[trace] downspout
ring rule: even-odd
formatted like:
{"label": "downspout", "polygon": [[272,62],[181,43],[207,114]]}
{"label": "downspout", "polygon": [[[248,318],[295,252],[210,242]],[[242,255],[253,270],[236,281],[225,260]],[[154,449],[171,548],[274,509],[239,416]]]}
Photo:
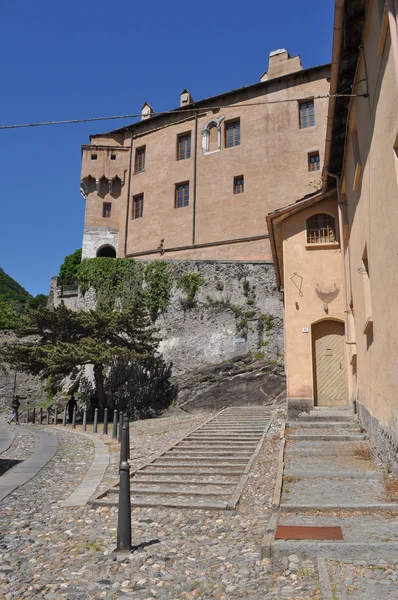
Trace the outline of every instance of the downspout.
{"label": "downspout", "polygon": [[195,233],[196,225],[196,198],[197,176],[197,141],[198,119],[198,112],[199,111],[195,110],[195,123],[194,146],[194,156],[193,179],[193,206],[192,239],[192,245],[195,245],[196,231]]}
{"label": "downspout", "polygon": [[343,290],[344,323],[345,333],[345,337],[348,341],[348,315],[347,292],[346,277],[345,256],[344,252],[343,223],[343,219],[342,204],[340,190],[340,177],[330,172],[325,168],[326,174],[336,180],[337,198],[338,210],[339,232],[340,241],[341,259],[342,278]]}
{"label": "downspout", "polygon": [[[335,5],[334,28],[334,33],[332,55],[331,82],[330,93],[331,97],[329,101],[327,120],[327,125],[325,147],[324,163],[327,168],[330,157],[333,124],[336,101],[335,95],[337,91],[338,78],[342,38],[343,32],[344,10],[345,0],[336,0]],[[325,169],[323,176],[323,183],[322,190],[325,194],[327,186],[327,170]]]}
{"label": "downspout", "polygon": [[131,184],[131,173],[132,163],[133,141],[133,134],[130,130],[131,137],[130,135],[130,149],[129,158],[128,181],[127,191],[126,210],[125,230],[124,249],[124,258],[126,258],[127,252],[128,225],[129,221],[130,194]]}
{"label": "downspout", "polygon": [[398,34],[396,18],[395,4],[395,0],[387,0],[388,15],[390,32],[392,52],[393,52],[395,72],[396,82],[398,86]]}

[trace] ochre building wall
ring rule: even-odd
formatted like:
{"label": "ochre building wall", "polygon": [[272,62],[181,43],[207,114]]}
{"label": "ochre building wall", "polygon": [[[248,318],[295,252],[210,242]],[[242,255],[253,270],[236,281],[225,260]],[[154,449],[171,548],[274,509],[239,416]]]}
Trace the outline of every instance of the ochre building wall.
{"label": "ochre building wall", "polygon": [[[101,235],[109,229],[118,232],[117,255],[148,258],[261,260],[271,258],[265,218],[269,212],[314,191],[320,184],[321,171],[308,172],[308,153],[319,151],[322,165],[326,123],[327,99],[315,99],[315,127],[299,128],[299,100],[328,94],[330,67],[326,66],[304,70],[260,83],[209,100],[208,104],[226,107],[213,110],[199,102],[197,124],[192,111],[149,118],[132,125],[133,138],[129,130],[92,137],[91,145],[83,146],[82,181],[92,178],[86,201],[85,229],[99,239],[98,245],[83,246],[83,257],[92,257],[100,244]],[[221,123],[221,149],[206,154],[202,148],[202,132],[207,122],[214,117]],[[106,177],[111,179],[117,176],[122,181],[120,197],[113,197],[111,193],[103,194],[92,188],[94,181]],[[240,118],[241,144],[231,148],[225,148],[225,122]],[[191,158],[177,161],[177,135],[191,132]],[[189,181],[189,206],[175,209],[175,184]],[[145,171],[134,174],[135,151],[142,146],[146,148]],[[132,219],[132,200],[137,194],[144,194],[143,217]],[[244,193],[234,194],[233,185],[234,177],[244,175]],[[111,218],[102,217],[103,202],[112,202]],[[131,138],[133,143],[131,176],[128,182]],[[129,207],[126,221],[127,194],[129,198]],[[93,153],[97,153],[97,160],[90,160]],[[112,152],[117,158],[111,161]],[[292,102],[271,103],[288,100]]]}

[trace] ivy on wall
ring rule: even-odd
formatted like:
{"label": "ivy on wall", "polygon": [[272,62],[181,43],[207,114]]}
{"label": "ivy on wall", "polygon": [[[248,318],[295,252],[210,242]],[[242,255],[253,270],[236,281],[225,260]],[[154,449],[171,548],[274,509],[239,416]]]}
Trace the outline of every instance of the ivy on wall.
{"label": "ivy on wall", "polygon": [[141,292],[144,278],[144,269],[143,265],[131,259],[100,257],[93,259],[84,259],[78,267],[77,278],[81,291],[84,295],[90,287],[94,287],[97,298],[97,307],[100,309],[112,309],[119,304],[123,309],[132,302],[137,295]]}
{"label": "ivy on wall", "polygon": [[178,279],[177,283],[177,287],[183,290],[186,294],[186,298],[182,303],[184,307],[189,308],[193,308],[196,304],[196,295],[200,288],[204,284],[204,280],[197,272],[186,272]]}
{"label": "ivy on wall", "polygon": [[144,291],[148,310],[152,320],[155,321],[158,315],[166,310],[169,304],[173,282],[170,267],[164,261],[153,261],[146,266],[145,271],[145,280],[146,286]]}

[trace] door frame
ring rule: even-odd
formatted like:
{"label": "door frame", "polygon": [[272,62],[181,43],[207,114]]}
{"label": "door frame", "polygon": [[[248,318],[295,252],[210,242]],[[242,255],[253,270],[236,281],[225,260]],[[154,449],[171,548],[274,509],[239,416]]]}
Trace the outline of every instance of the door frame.
{"label": "door frame", "polygon": [[314,406],[318,406],[317,398],[316,400],[315,395],[316,382],[315,378],[316,376],[315,369],[315,360],[314,347],[313,326],[326,321],[332,321],[340,323],[343,325],[343,333],[344,353],[344,357],[346,374],[347,396],[347,406],[349,405],[348,390],[348,376],[347,359],[347,355],[345,343],[345,323],[342,319],[335,317],[325,317],[312,322],[310,331],[311,331],[310,339],[311,347],[311,363],[312,385],[312,400]]}

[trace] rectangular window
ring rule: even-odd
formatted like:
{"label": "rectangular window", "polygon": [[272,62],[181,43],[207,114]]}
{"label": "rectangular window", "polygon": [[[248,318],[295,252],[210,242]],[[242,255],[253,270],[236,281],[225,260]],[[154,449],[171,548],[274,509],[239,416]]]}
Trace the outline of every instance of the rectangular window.
{"label": "rectangular window", "polygon": [[185,207],[189,205],[189,182],[184,182],[186,183],[176,184],[175,189],[175,208]]}
{"label": "rectangular window", "polygon": [[102,213],[103,218],[110,218],[111,216],[111,203],[103,203],[103,215]]}
{"label": "rectangular window", "polygon": [[319,152],[308,153],[308,170],[311,172],[315,171],[320,170],[320,157]]}
{"label": "rectangular window", "polygon": [[300,128],[306,128],[315,126],[315,117],[314,100],[310,100],[303,102],[299,102],[299,112]]}
{"label": "rectangular window", "polygon": [[91,160],[97,160],[97,155],[98,154],[95,153],[91,154]]}
{"label": "rectangular window", "polygon": [[141,172],[145,170],[145,161],[146,147],[144,146],[136,149],[135,160],[135,173],[137,173]]}
{"label": "rectangular window", "polygon": [[111,158],[112,161],[116,160],[116,154],[111,154],[110,158]]}
{"label": "rectangular window", "polygon": [[133,199],[133,211],[132,218],[135,219],[141,218],[143,215],[144,195],[145,194],[139,194],[141,195],[134,196]]}
{"label": "rectangular window", "polygon": [[245,176],[242,175],[234,177],[234,194],[240,194],[244,192],[244,177]]}
{"label": "rectangular window", "polygon": [[240,145],[240,119],[225,124],[225,146],[228,148]]}
{"label": "rectangular window", "polygon": [[183,134],[178,136],[177,155],[177,160],[189,159],[191,155],[191,133],[186,133],[188,134]]}

